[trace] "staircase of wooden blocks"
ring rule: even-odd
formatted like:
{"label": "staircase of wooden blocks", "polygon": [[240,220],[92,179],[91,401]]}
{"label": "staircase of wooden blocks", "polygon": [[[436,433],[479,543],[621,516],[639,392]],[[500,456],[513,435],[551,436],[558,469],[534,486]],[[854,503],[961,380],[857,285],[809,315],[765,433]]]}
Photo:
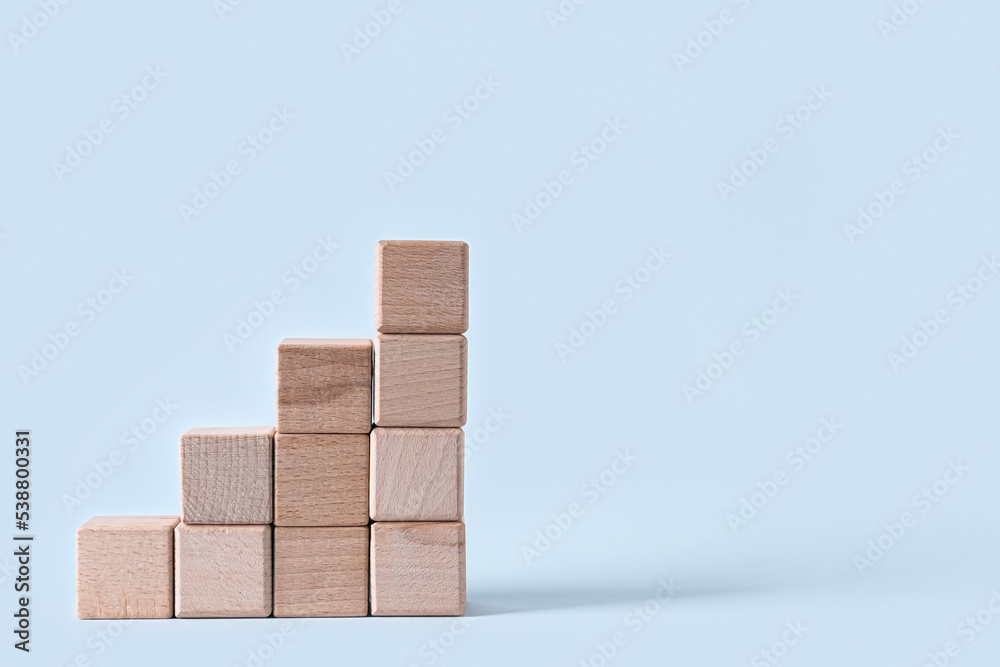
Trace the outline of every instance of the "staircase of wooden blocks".
{"label": "staircase of wooden blocks", "polygon": [[277,350],[277,426],[269,427],[197,428],[180,437],[181,517],[96,517],[79,527],[77,535],[77,613],[80,618],[326,617],[333,616],[460,615],[465,613],[464,435],[467,383],[468,248],[462,241],[380,241],[376,251],[375,339],[284,339]]}

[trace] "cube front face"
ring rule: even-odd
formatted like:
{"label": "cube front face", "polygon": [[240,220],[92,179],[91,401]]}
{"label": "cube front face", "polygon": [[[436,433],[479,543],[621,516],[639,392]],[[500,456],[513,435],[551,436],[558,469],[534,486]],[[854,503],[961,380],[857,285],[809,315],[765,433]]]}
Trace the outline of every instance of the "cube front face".
{"label": "cube front face", "polygon": [[374,417],[377,427],[461,427],[466,423],[467,399],[467,339],[461,335],[431,335],[377,334],[374,344],[375,352],[375,378]]}
{"label": "cube front face", "polygon": [[281,433],[368,433],[371,427],[372,379],[372,341],[356,339],[286,339],[278,346],[277,379],[277,431]]}
{"label": "cube front face", "polygon": [[373,521],[461,521],[463,516],[464,476],[464,432],[457,428],[380,428],[375,428],[371,435],[370,514]]}
{"label": "cube front face", "polygon": [[77,616],[82,619],[119,619],[170,618],[174,616],[173,559],[173,532],[179,517],[121,517],[94,517],[79,527],[77,533]]}
{"label": "cube front face", "polygon": [[190,525],[181,523],[174,530],[175,554],[175,610],[177,618],[238,617],[267,617],[272,612],[272,526],[248,526]]}
{"label": "cube front face", "polygon": [[371,594],[372,616],[442,615],[463,615],[466,608],[466,553],[464,524],[460,522],[437,523],[427,522],[403,523],[378,522],[371,525]]}
{"label": "cube front face", "polygon": [[468,279],[469,275],[468,244],[457,241],[379,241],[376,250],[375,319],[376,331],[384,333],[461,334],[468,330]]}
{"label": "cube front face", "polygon": [[190,430],[181,437],[180,446],[181,494],[182,521],[191,524],[264,524],[272,522],[273,427],[236,427],[232,428],[203,428]]}
{"label": "cube front face", "polygon": [[277,433],[275,443],[275,526],[364,526],[368,524],[369,442],[369,434],[291,434]]}
{"label": "cube front face", "polygon": [[274,534],[274,616],[279,617],[327,617],[366,616],[368,611],[369,526],[353,527],[276,527]]}

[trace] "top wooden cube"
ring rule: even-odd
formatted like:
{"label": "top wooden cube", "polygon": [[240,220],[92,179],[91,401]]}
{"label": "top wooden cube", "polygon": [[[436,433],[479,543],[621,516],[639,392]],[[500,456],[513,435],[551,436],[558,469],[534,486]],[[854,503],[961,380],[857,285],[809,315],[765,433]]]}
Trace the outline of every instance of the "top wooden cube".
{"label": "top wooden cube", "polygon": [[282,433],[369,433],[372,425],[372,404],[373,348],[371,340],[349,339],[284,339],[278,347],[277,378],[277,432]]}
{"label": "top wooden cube", "polygon": [[468,244],[460,241],[383,241],[378,242],[376,251],[375,326],[379,333],[462,334],[468,330],[468,276]]}

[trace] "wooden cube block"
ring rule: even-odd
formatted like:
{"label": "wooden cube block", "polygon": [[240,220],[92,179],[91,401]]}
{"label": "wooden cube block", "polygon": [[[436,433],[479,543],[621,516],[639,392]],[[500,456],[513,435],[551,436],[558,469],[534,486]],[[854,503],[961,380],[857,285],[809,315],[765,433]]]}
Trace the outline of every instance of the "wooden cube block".
{"label": "wooden cube block", "polygon": [[264,524],[272,522],[273,427],[236,427],[232,428],[198,428],[187,431],[180,439],[181,507],[181,521],[190,524]]}
{"label": "wooden cube block", "polygon": [[465,525],[460,522],[435,523],[429,522],[396,523],[388,522],[377,522],[371,525],[371,603],[373,616],[448,615],[463,615],[466,608],[466,576]]}
{"label": "wooden cube block", "polygon": [[457,241],[380,241],[376,247],[375,324],[377,332],[395,333],[461,334],[468,330],[468,281],[469,275],[468,244]]}
{"label": "wooden cube block", "polygon": [[293,434],[277,433],[275,443],[275,526],[360,526],[368,524],[369,434]]}
{"label": "wooden cube block", "polygon": [[467,379],[467,339],[461,335],[377,334],[375,340],[375,380],[374,419],[377,426],[396,427],[461,427],[466,423]]}
{"label": "wooden cube block", "polygon": [[352,527],[276,527],[274,534],[274,617],[309,617],[366,616],[368,611],[369,526]]}
{"label": "wooden cube block", "polygon": [[181,523],[175,529],[175,610],[177,618],[234,617],[268,617],[272,610],[272,529],[270,525],[192,525]]}
{"label": "wooden cube block", "polygon": [[458,428],[380,428],[373,429],[371,436],[371,470],[369,494],[370,515],[373,521],[461,521],[463,513],[464,477],[464,432]]}
{"label": "wooden cube block", "polygon": [[369,433],[371,426],[372,340],[348,339],[284,339],[278,347],[277,378],[277,431],[281,433]]}
{"label": "wooden cube block", "polygon": [[170,618],[174,615],[173,531],[180,518],[164,516],[99,516],[91,519],[77,529],[77,616],[82,619],[115,619]]}

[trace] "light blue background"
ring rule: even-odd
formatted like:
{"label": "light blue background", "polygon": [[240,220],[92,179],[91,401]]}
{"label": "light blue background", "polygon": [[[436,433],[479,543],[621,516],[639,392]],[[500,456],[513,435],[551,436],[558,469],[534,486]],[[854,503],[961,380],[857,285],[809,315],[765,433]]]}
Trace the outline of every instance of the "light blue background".
{"label": "light blue background", "polygon": [[[386,3],[282,3],[247,0],[220,18],[211,3],[70,2],[16,50],[7,35],[39,9],[33,1],[11,0],[0,9],[3,149],[0,176],[0,270],[3,274],[2,463],[4,528],[12,531],[13,430],[33,431],[33,650],[29,657],[3,645],[2,664],[93,665],[246,664],[281,620],[135,622],[98,654],[108,624],[75,620],[73,531],[92,514],[177,514],[177,436],[191,426],[273,423],[275,346],[285,336],[371,337],[374,244],[382,238],[464,239],[472,247],[468,441],[496,409],[510,416],[466,461],[470,628],[451,638],[452,619],[344,619],[292,621],[290,636],[262,664],[480,664],[581,664],[621,630],[628,639],[607,664],[750,665],[797,620],[808,630],[780,662],[789,665],[921,665],[952,640],[962,649],[953,664],[986,665],[1000,650],[1000,620],[964,641],[958,626],[1000,589],[998,281],[989,282],[960,310],[947,296],[1000,250],[997,218],[999,5],[985,1],[928,2],[888,37],[878,27],[894,13],[890,0],[823,3],[785,1],[586,2],[553,29],[546,15],[559,1],[409,2],[359,55],[348,60],[340,50]],[[726,521],[820,426],[833,416],[845,427],[737,532]],[[243,169],[205,211],[185,223],[178,208],[233,158]],[[565,168],[574,180],[534,222],[518,232],[510,217]],[[851,243],[844,228],[896,178],[907,188],[880,220]],[[448,138],[393,192],[383,174],[440,126]],[[747,182],[723,202],[716,184],[772,136],[780,146]],[[681,391],[735,340],[746,352],[693,404]],[[887,357],[941,307],[950,318],[910,362],[895,370]],[[116,125],[79,167],[59,180],[51,166],[107,117]],[[81,331],[37,376],[22,382],[17,369],[72,320]],[[854,560],[906,511],[917,523],[862,576]],[[232,352],[223,338],[275,288],[286,300]],[[604,325],[564,362],[556,349],[608,298],[617,306]],[[960,137],[915,183],[902,170],[946,127]],[[574,501],[584,513],[529,565],[522,552]],[[241,142],[267,124],[276,108],[295,117],[252,162],[239,152]],[[615,117],[628,126],[584,172],[571,156]],[[77,309],[123,268],[135,280],[89,323]],[[297,290],[283,278],[323,237],[340,246]],[[614,286],[645,262],[651,245],[672,256],[628,301]],[[179,406],[134,452],[123,449],[121,434],[152,416],[158,398]],[[770,306],[780,288],[799,300],[753,343],[740,329]],[[80,505],[67,510],[65,498],[116,449],[125,459]],[[682,72],[673,58],[725,9],[733,19]],[[625,616],[671,579],[682,589],[637,632]],[[158,65],[167,75],[123,121],[111,105]],[[957,461],[970,470],[925,514],[912,501]],[[822,86],[833,95],[791,137],[775,124]],[[592,505],[580,489],[614,462],[618,451],[637,459]],[[457,129],[442,114],[475,91],[481,76],[500,84]],[[11,558],[0,557],[2,617],[12,613]],[[443,654],[427,648],[445,633]]]}

